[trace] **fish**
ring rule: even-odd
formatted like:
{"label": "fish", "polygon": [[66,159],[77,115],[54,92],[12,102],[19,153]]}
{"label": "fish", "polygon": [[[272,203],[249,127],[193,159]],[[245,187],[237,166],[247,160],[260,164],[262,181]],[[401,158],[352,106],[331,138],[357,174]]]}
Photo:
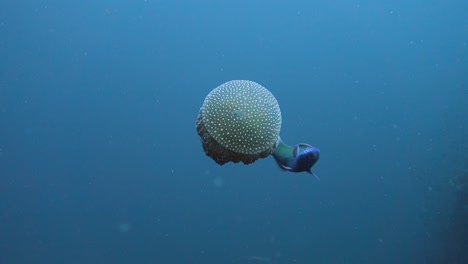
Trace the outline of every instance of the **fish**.
{"label": "fish", "polygon": [[312,172],[312,167],[316,164],[320,157],[320,150],[317,148],[305,143],[300,143],[294,146],[290,146],[286,144],[279,137],[278,142],[276,149],[275,149],[272,154],[277,164],[282,170],[297,173],[302,172],[306,172],[314,176],[318,180],[320,181],[320,179],[316,174]]}

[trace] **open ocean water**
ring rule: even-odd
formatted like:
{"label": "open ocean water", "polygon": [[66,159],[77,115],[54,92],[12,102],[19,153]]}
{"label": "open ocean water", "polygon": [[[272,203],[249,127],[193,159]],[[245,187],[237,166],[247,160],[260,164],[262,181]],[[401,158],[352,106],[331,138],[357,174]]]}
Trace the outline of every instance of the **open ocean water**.
{"label": "open ocean water", "polygon": [[[283,264],[468,263],[468,1],[456,0],[376,1],[312,0],[270,1],[259,0],[189,1],[139,0],[125,1],[1,0],[0,5],[0,264],[192,264]],[[195,120],[207,94],[222,83],[235,79],[257,81],[274,94],[281,108],[282,118],[281,138],[289,144],[308,143],[321,149],[321,157],[313,169],[321,181],[306,173],[281,172],[271,156],[248,165],[230,163],[220,167],[205,154],[195,128]]]}

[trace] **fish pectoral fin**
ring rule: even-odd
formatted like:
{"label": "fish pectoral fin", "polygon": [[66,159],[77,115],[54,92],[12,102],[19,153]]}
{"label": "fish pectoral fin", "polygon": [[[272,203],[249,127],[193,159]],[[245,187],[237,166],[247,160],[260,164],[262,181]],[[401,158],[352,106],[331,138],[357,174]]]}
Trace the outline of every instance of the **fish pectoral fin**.
{"label": "fish pectoral fin", "polygon": [[293,150],[293,157],[296,158],[300,153],[300,146],[298,145],[296,145]]}
{"label": "fish pectoral fin", "polygon": [[284,165],[280,164],[280,167],[285,171],[291,171],[292,173],[293,169],[292,168]]}
{"label": "fish pectoral fin", "polygon": [[290,171],[293,169],[290,167],[286,166],[279,161],[275,159],[275,160],[277,164],[280,168],[281,169],[284,171]]}

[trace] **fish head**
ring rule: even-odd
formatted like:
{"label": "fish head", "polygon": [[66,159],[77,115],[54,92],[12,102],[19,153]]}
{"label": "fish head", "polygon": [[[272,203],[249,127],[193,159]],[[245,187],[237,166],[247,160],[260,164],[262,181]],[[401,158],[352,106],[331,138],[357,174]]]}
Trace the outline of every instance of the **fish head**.
{"label": "fish head", "polygon": [[305,171],[311,173],[311,169],[319,159],[320,157],[320,150],[317,148],[310,145],[301,143],[301,144],[296,145],[294,149],[294,153],[293,153],[295,160],[295,171],[300,172]]}

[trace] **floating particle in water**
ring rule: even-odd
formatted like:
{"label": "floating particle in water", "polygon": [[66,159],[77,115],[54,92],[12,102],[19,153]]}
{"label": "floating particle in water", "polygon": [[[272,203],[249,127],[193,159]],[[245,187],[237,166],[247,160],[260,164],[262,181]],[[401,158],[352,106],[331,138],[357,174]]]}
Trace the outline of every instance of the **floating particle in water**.
{"label": "floating particle in water", "polygon": [[127,233],[127,232],[131,231],[132,227],[131,224],[130,224],[126,222],[120,222],[122,223],[118,223],[117,227],[119,232],[123,233]]}
{"label": "floating particle in water", "polygon": [[214,186],[220,188],[218,187],[222,187],[224,185],[224,181],[222,177],[217,176],[217,177],[214,178],[213,181]]}

